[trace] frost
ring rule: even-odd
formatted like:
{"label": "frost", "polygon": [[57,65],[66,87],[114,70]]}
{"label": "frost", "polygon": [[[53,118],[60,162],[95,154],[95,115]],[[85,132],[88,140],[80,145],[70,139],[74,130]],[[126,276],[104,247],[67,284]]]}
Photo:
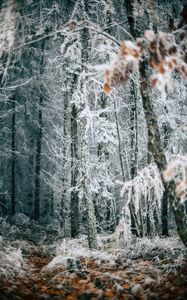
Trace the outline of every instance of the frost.
{"label": "frost", "polygon": [[50,263],[42,269],[42,272],[47,273],[51,273],[58,268],[60,269],[67,270],[68,268],[68,259],[73,259],[73,257],[65,256],[65,257],[61,255],[54,257]]}
{"label": "frost", "polygon": [[[112,235],[112,240],[113,238],[115,242],[118,247],[122,247],[125,246],[125,247],[131,244],[132,239],[132,235],[130,225],[127,217],[129,213],[129,210],[127,215],[127,212],[128,208],[127,207],[125,213],[123,213],[118,225],[115,230],[115,231]],[[127,218],[124,218],[124,214],[125,216]]]}
{"label": "frost", "polygon": [[140,284],[135,284],[131,289],[132,293],[136,295],[142,291],[142,288]]}
{"label": "frost", "polygon": [[150,277],[146,277],[145,280],[145,284],[148,285],[149,285],[155,281],[151,278]]}
{"label": "frost", "polygon": [[112,87],[119,86],[126,83],[129,79],[138,69],[139,63],[139,59],[141,54],[140,52],[140,48],[132,42],[130,41],[126,41],[122,42],[120,47],[119,54],[115,60],[111,61],[111,62],[106,69],[104,73],[104,84],[103,89],[106,94],[110,94],[112,91]]}
{"label": "frost", "polygon": [[17,11],[16,2],[17,1],[12,0],[8,0],[7,3],[6,7],[5,7],[1,10],[0,17],[0,59],[5,51],[9,51],[13,46],[15,41],[15,34],[17,18],[17,14],[16,9]]}
{"label": "frost", "polygon": [[24,274],[25,262],[22,256],[22,253],[20,249],[17,249],[13,247],[6,241],[1,237],[0,244],[0,278],[6,278],[11,279],[18,274]]}
{"label": "frost", "polygon": [[181,203],[185,202],[185,198],[187,190],[187,158],[186,156],[178,155],[177,156],[173,156],[167,166],[165,171],[163,173],[164,180],[167,182],[174,180],[176,184],[176,195],[181,199]]}
{"label": "frost", "polygon": [[164,189],[160,175],[157,167],[155,164],[151,164],[140,171],[139,171],[137,176],[132,180],[124,183],[121,192],[121,197],[123,197],[127,198],[127,203],[126,201],[125,207],[128,205],[131,200],[132,192],[132,188],[133,190],[133,199],[136,211],[137,213],[139,209],[141,204],[142,198],[143,197],[148,199],[148,201],[151,201],[151,196],[153,192],[155,196],[154,202],[156,200],[158,204],[159,208],[161,206],[161,202],[160,201],[162,197]]}
{"label": "frost", "polygon": [[131,244],[127,249],[124,249],[124,253],[123,255],[127,256],[130,258],[136,258],[140,257],[146,259],[156,257],[163,258],[170,257],[178,257],[182,253],[186,250],[185,249],[181,242],[178,238],[172,237],[164,239],[164,238],[155,237],[151,239],[144,237],[146,238],[138,239],[132,243]]}
{"label": "frost", "polygon": [[[88,258],[95,261],[95,264],[99,266],[101,265],[104,266],[104,265],[111,266],[115,265],[115,257],[111,254],[103,250],[97,251],[93,251],[89,250],[86,237],[80,237],[82,238],[71,240],[73,239],[64,239],[63,243],[59,244],[57,244],[56,250],[56,254],[57,256],[45,267],[44,267],[42,271],[46,273],[52,273],[56,270],[61,270],[66,271],[64,270],[69,270],[69,265],[68,261],[71,260],[72,262],[72,266],[73,264],[76,269],[76,260],[79,259],[83,259]],[[100,239],[100,243],[98,237],[98,243],[102,249],[103,245],[103,243]]]}
{"label": "frost", "polygon": [[[145,55],[148,59],[148,62],[150,67],[156,72],[151,78],[151,82],[153,87],[157,88],[163,95],[171,91],[171,75],[176,72],[186,79],[187,75],[187,65],[185,61],[185,46],[184,48],[182,42],[180,43],[175,35],[170,34],[162,32],[156,34],[150,30],[145,32],[143,38],[138,38],[135,43],[131,41],[123,41],[121,44],[119,53],[117,58],[109,64],[104,73],[104,84],[103,89],[106,95],[112,93],[112,88],[118,86],[126,84],[129,80],[139,68],[139,63],[141,58],[145,60]],[[186,34],[183,32],[184,36]]]}

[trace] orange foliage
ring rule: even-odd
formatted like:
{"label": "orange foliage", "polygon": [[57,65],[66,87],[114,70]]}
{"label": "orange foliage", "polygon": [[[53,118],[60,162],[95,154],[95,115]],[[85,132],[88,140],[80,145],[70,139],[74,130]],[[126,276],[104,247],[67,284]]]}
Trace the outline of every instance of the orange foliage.
{"label": "orange foliage", "polygon": [[110,85],[106,82],[105,82],[103,86],[103,90],[105,94],[110,94],[112,91],[112,89]]}
{"label": "orange foliage", "polygon": [[[148,57],[149,66],[153,68],[157,73],[155,77],[159,75],[157,74],[163,75],[167,73],[177,72],[183,77],[187,78],[187,65],[185,60],[186,54],[186,49],[185,32],[183,31],[179,32],[179,36],[183,38],[179,42],[175,35],[159,32],[161,33],[156,34],[150,30],[145,32],[144,37],[136,39],[136,43],[128,41],[123,41],[120,46],[118,58],[112,66],[110,71],[106,70],[104,73],[104,83],[103,90],[106,94],[110,94],[112,91],[112,87],[119,86],[125,84],[138,68],[139,64],[139,60],[143,57],[143,58]],[[156,87],[161,90],[164,86],[166,92],[168,92],[169,83],[168,80],[168,76],[166,75],[160,80],[152,77],[151,83],[153,87]]]}

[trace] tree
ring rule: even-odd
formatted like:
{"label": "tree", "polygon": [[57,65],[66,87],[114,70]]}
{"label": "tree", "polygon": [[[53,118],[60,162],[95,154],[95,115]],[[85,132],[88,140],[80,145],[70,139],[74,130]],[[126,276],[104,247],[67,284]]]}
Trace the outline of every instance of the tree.
{"label": "tree", "polygon": [[[152,86],[160,89],[164,89],[163,92],[167,92],[169,87],[169,82],[168,78],[171,73],[176,71],[182,76],[187,76],[187,66],[185,62],[185,45],[184,47],[185,32],[179,32],[181,41],[177,43],[176,35],[172,35],[160,33],[156,34],[152,31],[147,31],[142,39],[137,39],[136,45],[132,42],[123,42],[121,45],[118,61],[116,63],[117,67],[115,67],[110,70],[106,70],[105,75],[105,79],[104,90],[106,93],[111,92],[111,86],[119,85],[127,82],[131,74],[133,74],[139,67],[140,81],[140,87],[148,134],[148,146],[153,156],[155,162],[163,179],[163,184],[172,208],[174,215],[179,235],[184,244],[187,245],[187,233],[186,229],[187,219],[185,214],[183,205],[181,205],[180,198],[176,192],[176,185],[174,181],[168,182],[164,182],[163,173],[166,168],[167,164],[166,156],[162,147],[157,117],[154,111],[152,100],[149,94],[149,84],[147,71],[148,67],[148,63],[157,73],[152,78]],[[147,63],[147,55],[149,59]]]}

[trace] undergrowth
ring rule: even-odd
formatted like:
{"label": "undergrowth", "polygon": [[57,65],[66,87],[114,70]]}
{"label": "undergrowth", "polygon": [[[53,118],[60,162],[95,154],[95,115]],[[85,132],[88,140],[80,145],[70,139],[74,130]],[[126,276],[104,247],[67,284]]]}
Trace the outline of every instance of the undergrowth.
{"label": "undergrowth", "polygon": [[140,239],[132,239],[130,243],[126,244],[121,241],[121,243],[115,242],[114,235],[98,235],[98,240],[99,250],[95,251],[88,250],[87,236],[83,235],[76,239],[64,238],[57,225],[52,223],[48,226],[42,225],[35,221],[31,220],[23,214],[17,214],[11,219],[0,217],[0,278],[7,278],[11,279],[18,274],[23,274],[26,266],[28,257],[37,253],[37,256],[53,258],[42,270],[43,274],[53,273],[54,274],[79,268],[79,261],[82,259],[92,260],[98,268],[117,268],[123,265],[132,266],[134,260],[149,260],[154,261],[161,269],[165,268],[168,272],[179,266],[186,253],[185,248],[177,237],[161,238],[157,236],[152,238],[145,237]]}

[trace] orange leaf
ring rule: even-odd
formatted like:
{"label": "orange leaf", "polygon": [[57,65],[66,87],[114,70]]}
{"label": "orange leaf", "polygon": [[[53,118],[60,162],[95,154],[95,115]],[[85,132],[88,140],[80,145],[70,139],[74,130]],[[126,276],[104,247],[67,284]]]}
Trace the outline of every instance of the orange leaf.
{"label": "orange leaf", "polygon": [[109,84],[105,82],[103,88],[104,93],[106,94],[110,94],[112,91],[112,89],[110,85]]}
{"label": "orange leaf", "polygon": [[111,71],[107,70],[104,72],[104,76],[102,77],[104,77],[104,81],[108,84],[110,85],[111,81],[111,74],[112,76]]}
{"label": "orange leaf", "polygon": [[165,72],[165,69],[162,63],[160,65],[159,63],[158,71],[162,74],[166,73]]}
{"label": "orange leaf", "polygon": [[155,87],[156,87],[158,83],[158,79],[156,78],[154,78],[151,82],[152,86]]}

